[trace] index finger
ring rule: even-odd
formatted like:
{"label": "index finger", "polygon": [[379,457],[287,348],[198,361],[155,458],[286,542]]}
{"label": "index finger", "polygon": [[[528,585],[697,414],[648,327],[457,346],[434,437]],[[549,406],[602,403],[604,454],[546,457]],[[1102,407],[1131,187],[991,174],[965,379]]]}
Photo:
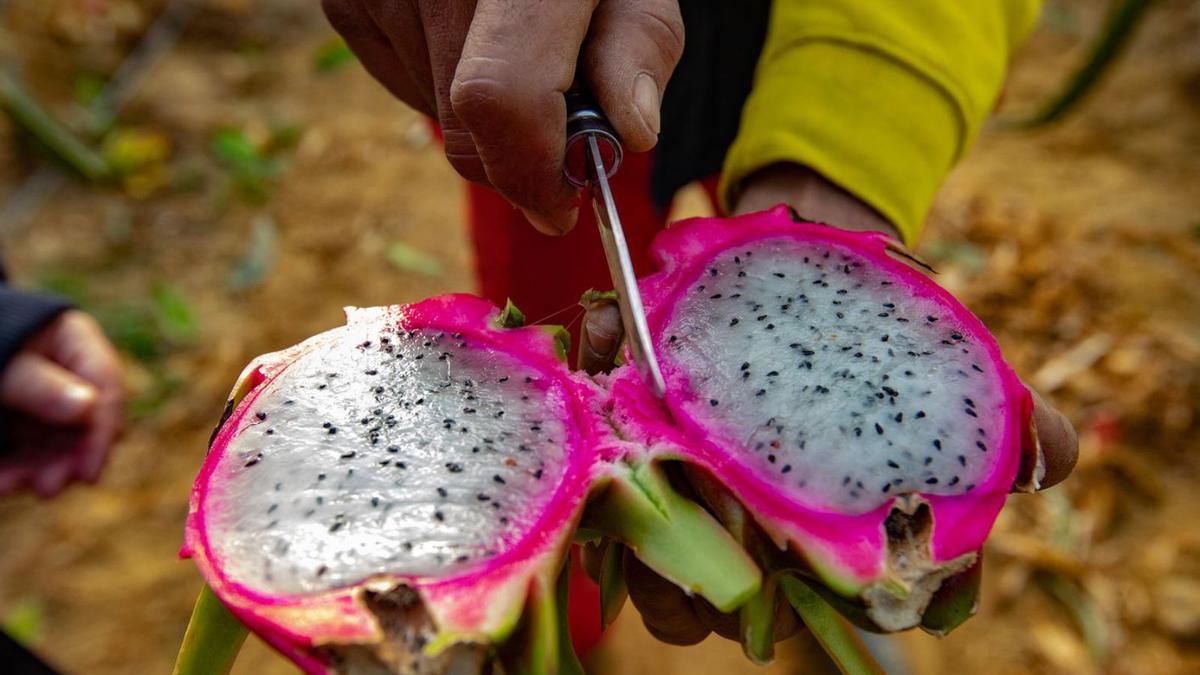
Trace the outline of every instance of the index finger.
{"label": "index finger", "polygon": [[577,191],[561,176],[565,142],[566,107],[563,95],[574,79],[576,63],[596,2],[539,2],[535,0],[481,0],[478,4],[449,95],[454,112],[471,133],[490,184],[525,214],[536,228],[550,235],[571,230],[578,216]]}

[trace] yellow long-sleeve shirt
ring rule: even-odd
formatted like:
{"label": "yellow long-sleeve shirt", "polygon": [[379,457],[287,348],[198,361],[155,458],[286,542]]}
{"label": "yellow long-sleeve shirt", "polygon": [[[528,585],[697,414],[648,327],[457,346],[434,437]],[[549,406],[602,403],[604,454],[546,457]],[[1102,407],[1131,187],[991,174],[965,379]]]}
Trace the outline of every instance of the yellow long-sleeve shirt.
{"label": "yellow long-sleeve shirt", "polygon": [[721,188],[723,203],[731,203],[742,181],[755,171],[780,162],[806,165],[863,199],[896,224],[909,245],[917,239],[927,212],[946,174],[972,144],[1002,85],[1010,53],[1027,36],[1036,20],[1040,0],[776,0],[753,88],[743,110],[738,134],[726,157]]}

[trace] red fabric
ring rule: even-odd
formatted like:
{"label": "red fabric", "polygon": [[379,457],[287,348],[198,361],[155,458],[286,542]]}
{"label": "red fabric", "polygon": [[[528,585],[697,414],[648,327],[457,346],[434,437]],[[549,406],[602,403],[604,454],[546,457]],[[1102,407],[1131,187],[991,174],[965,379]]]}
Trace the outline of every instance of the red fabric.
{"label": "red fabric", "polygon": [[[591,204],[581,197],[579,220],[573,231],[561,237],[550,237],[538,232],[527,222],[523,214],[491,189],[475,184],[467,184],[467,215],[476,255],[476,268],[480,294],[501,307],[510,298],[524,313],[528,322],[569,324],[573,346],[578,344],[581,309],[576,309],[581,294],[588,289],[607,290],[612,287]],[[653,153],[629,153],[611,183],[637,274],[644,275],[653,270],[648,248],[655,234],[664,226],[667,213],[656,208],[649,192]],[[578,546],[572,548],[568,621],[575,650],[582,657],[601,640],[599,587],[587,577],[580,563]],[[702,183],[715,205],[717,176]],[[435,125],[435,136],[440,139],[440,131]]]}

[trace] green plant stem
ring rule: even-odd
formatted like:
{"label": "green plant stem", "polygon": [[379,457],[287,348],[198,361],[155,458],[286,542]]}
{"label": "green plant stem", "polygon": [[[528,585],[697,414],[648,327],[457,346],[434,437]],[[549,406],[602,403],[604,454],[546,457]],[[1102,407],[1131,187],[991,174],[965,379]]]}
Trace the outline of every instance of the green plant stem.
{"label": "green plant stem", "polygon": [[53,156],[89,181],[99,182],[108,178],[111,172],[104,158],[77,138],[72,132],[62,125],[10,73],[0,69],[0,103],[7,111],[17,126],[27,132],[49,151]]}
{"label": "green plant stem", "polygon": [[229,673],[248,632],[244,625],[234,617],[205,584],[196,602],[173,671],[174,675],[222,675]]}
{"label": "green plant stem", "polygon": [[1058,121],[1079,104],[1123,51],[1149,7],[1153,4],[1153,0],[1116,0],[1110,10],[1101,33],[1088,58],[1063,89],[1036,113],[1027,119],[1001,123],[1005,128],[1029,129],[1046,125]]}
{"label": "green plant stem", "polygon": [[848,621],[844,618],[818,594],[802,581],[792,576],[785,576],[780,581],[781,587],[789,602],[799,615],[807,628],[818,641],[842,673],[849,675],[882,675],[884,672]]}

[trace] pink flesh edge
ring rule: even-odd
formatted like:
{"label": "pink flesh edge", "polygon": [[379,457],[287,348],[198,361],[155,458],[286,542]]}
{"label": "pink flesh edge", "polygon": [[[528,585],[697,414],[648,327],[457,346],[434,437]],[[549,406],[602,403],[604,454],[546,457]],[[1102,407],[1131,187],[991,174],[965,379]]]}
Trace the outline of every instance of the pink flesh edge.
{"label": "pink flesh edge", "polygon": [[[730,248],[769,238],[792,237],[804,241],[818,241],[854,252],[895,277],[897,284],[946,308],[962,331],[977,338],[999,373],[1005,404],[996,413],[1005,419],[992,469],[968,496],[925,496],[933,513],[931,552],[934,563],[942,563],[980,548],[1002,506],[1017,472],[1020,456],[1022,407],[1029,394],[1002,358],[999,349],[987,328],[954,298],[922,274],[886,253],[892,239],[881,233],[854,233],[814,223],[794,223],[787,208],[780,206],[770,210],[727,219],[695,219],[678,222],[658,235],[652,249],[660,271],[642,280],[640,286],[659,353],[665,353],[665,327],[680,296],[695,283],[713,257]],[[650,429],[673,449],[668,453],[695,461],[722,480],[770,530],[787,538],[827,575],[829,584],[846,592],[856,592],[883,575],[886,561],[884,523],[895,498],[868,513],[851,516],[816,509],[782,493],[753,470],[717,446],[698,422],[687,415],[682,404],[691,396],[686,374],[664,362],[668,393],[665,402],[669,417],[646,390],[630,367],[614,374],[611,391],[615,409],[638,419],[640,428]]]}
{"label": "pink flesh edge", "polygon": [[568,401],[569,450],[566,458],[567,469],[543,515],[515,545],[477,566],[449,578],[383,574],[350,587],[302,596],[268,596],[227,578],[212,556],[204,518],[204,501],[222,451],[239,430],[255,399],[303,352],[321,347],[344,327],[318,335],[290,349],[260,357],[248,369],[252,388],[222,427],[192,490],[182,557],[193,557],[204,579],[238,619],[310,673],[326,672],[322,661],[297,649],[332,643],[360,643],[376,641],[382,636],[372,615],[357,599],[360,587],[374,580],[405,583],[420,593],[440,632],[484,639],[514,623],[524,603],[529,585],[540,568],[561,558],[598,466],[596,451],[599,426],[591,412],[599,392],[592,383],[573,378],[556,356],[552,335],[538,327],[502,330],[493,324],[500,311],[485,300],[469,295],[441,296],[409,306],[348,311],[348,326],[372,321],[401,330],[423,328],[464,333],[482,346],[508,352],[545,373]]}

